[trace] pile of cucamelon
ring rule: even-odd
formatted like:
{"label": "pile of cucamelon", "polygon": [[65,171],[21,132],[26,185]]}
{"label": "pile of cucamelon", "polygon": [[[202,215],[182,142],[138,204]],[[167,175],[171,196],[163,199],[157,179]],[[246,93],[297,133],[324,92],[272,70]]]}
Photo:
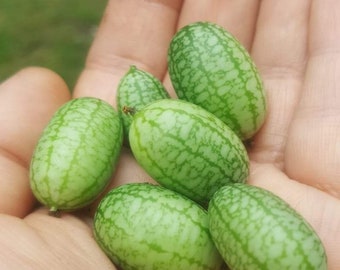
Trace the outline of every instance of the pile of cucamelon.
{"label": "pile of cucamelon", "polygon": [[325,252],[320,240],[309,224],[287,204],[271,192],[246,184],[249,173],[249,162],[244,142],[255,134],[264,122],[266,111],[265,92],[258,72],[249,54],[233,36],[220,26],[209,22],[196,22],[184,27],[177,32],[170,43],[168,57],[170,79],[179,99],[171,99],[161,82],[150,74],[133,66],[120,81],[117,96],[118,112],[103,100],[89,97],[74,99],[64,105],[57,111],[44,131],[34,151],[30,168],[30,182],[33,193],[40,202],[49,207],[51,212],[76,210],[93,202],[106,187],[115,169],[122,145],[130,148],[137,161],[151,177],[160,184],[136,183],[125,184],[113,189],[104,196],[97,209],[94,219],[94,235],[99,245],[115,264],[122,269],[170,269],[201,270],[229,268],[233,270],[318,269],[327,269]]}

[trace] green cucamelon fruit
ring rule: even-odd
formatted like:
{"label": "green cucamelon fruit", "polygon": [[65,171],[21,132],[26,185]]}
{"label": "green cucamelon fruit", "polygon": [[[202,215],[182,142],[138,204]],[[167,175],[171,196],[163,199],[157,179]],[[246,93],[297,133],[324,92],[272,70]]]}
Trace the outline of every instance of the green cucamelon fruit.
{"label": "green cucamelon fruit", "polygon": [[320,239],[309,224],[292,208],[280,198],[268,191],[260,188],[244,184],[236,184],[223,187],[217,191],[210,202],[208,210],[209,226],[213,239],[220,253],[231,269],[236,270],[289,270],[293,269],[306,270],[327,270],[327,265],[325,251]]}
{"label": "green cucamelon fruit", "polygon": [[111,105],[99,99],[87,97],[72,100],[61,106],[49,122],[35,148],[30,167],[30,186],[36,198],[42,203],[50,208],[51,212],[55,212],[59,210],[74,210],[91,203],[106,186],[115,168],[122,144],[122,125],[118,114]]}
{"label": "green cucamelon fruit", "polygon": [[212,241],[208,227],[207,212],[192,201],[177,193],[157,185],[145,183],[130,183],[111,190],[101,201],[96,211],[94,219],[94,232],[95,238],[103,250],[115,264],[125,270],[140,270],[144,269],[153,270],[177,270],[181,269],[192,270],[219,270],[223,261]]}
{"label": "green cucamelon fruit", "polygon": [[156,100],[169,98],[169,95],[165,88],[159,80],[151,74],[147,72],[137,68],[136,66],[131,66],[128,72],[124,75],[120,81],[117,91],[117,99],[118,113],[122,119],[124,134],[125,141],[128,142],[128,134],[129,128],[133,118],[133,115],[139,110],[148,104]]}
{"label": "green cucamelon fruit", "polygon": [[209,22],[197,22],[188,25],[179,30],[172,39],[168,52],[169,72],[172,83],[178,97],[199,105],[216,115],[238,134],[242,140],[248,139],[256,133],[264,122],[266,111],[266,100],[262,82],[257,69],[249,54],[236,38],[220,26]]}
{"label": "green cucamelon fruit", "polygon": [[152,178],[162,185],[178,192],[205,206],[213,194],[220,186],[236,182],[246,182],[248,175],[248,158],[246,150],[241,140],[228,126],[215,116],[199,106],[182,100],[172,99],[166,99],[154,102],[135,114],[130,129],[129,139],[131,149],[137,161]]}

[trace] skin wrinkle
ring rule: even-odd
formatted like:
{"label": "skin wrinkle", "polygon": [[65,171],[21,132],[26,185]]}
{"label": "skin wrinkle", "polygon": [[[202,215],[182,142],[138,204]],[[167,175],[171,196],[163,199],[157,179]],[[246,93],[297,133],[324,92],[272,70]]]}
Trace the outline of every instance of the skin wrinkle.
{"label": "skin wrinkle", "polygon": [[[336,149],[335,145],[339,134],[339,124],[338,126],[339,120],[335,120],[334,117],[321,117],[318,113],[315,118],[309,118],[310,114],[309,115],[295,120],[295,130],[300,132],[303,136],[295,137],[293,142],[288,145],[287,151],[294,152],[295,156],[292,157],[286,165],[286,170],[290,176],[304,183],[314,185],[314,186],[331,194],[336,197],[340,197],[339,190],[339,166],[335,165],[340,156],[336,154]],[[309,132],[304,135],[305,126],[308,126]],[[296,164],[298,161],[299,171],[296,169]],[[318,145],[313,145],[314,141],[318,141]],[[313,156],[308,153],[312,149]],[[299,123],[304,123],[304,125],[299,125]],[[328,168],[334,168],[333,170],[329,170]],[[320,126],[320,121],[322,121],[322,125]],[[317,165],[318,170],[315,169]],[[314,158],[316,155],[317,159]]]}
{"label": "skin wrinkle", "polygon": [[[288,124],[282,124],[282,121],[278,121],[278,119],[290,119],[294,116],[292,110],[279,110],[272,106],[274,101],[276,102],[280,102],[294,108],[298,105],[296,98],[297,92],[289,89],[297,89],[301,86],[301,82],[297,80],[288,81],[281,79],[277,79],[269,80],[268,78],[264,78],[266,89],[274,89],[274,85],[280,85],[280,87],[276,87],[275,92],[268,92],[267,97],[269,101],[273,99],[273,103],[268,101],[268,109],[267,118],[263,126],[257,135],[255,136],[249,153],[251,158],[259,162],[265,162],[272,161],[278,168],[283,169],[284,165],[284,150],[288,136],[287,131],[289,128],[289,122],[285,122]],[[266,130],[269,125],[270,129]],[[277,84],[279,80],[281,83]],[[293,104],[292,101],[296,101]],[[259,136],[261,139],[257,139]]]}
{"label": "skin wrinkle", "polygon": [[28,162],[18,155],[16,155],[13,151],[7,150],[4,146],[0,146],[0,155],[1,157],[6,159],[14,163],[27,170],[29,167],[29,162]]}
{"label": "skin wrinkle", "polygon": [[144,1],[159,7],[160,8],[167,7],[171,9],[172,9],[177,12],[178,11],[181,9],[183,1],[179,0],[168,1],[166,0],[144,0]]}

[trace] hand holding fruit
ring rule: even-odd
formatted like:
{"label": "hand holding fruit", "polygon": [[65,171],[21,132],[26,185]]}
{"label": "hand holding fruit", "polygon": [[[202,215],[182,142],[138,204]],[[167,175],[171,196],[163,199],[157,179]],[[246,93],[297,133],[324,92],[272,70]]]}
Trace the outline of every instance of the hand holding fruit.
{"label": "hand holding fruit", "polygon": [[[111,0],[108,6],[108,11],[89,54],[87,65],[81,76],[74,92],[74,97],[95,96],[114,104],[118,82],[131,64],[150,72],[163,81],[170,94],[174,96],[166,71],[166,56],[169,43],[178,21],[179,27],[198,20],[209,20],[217,22],[234,34],[250,52],[260,71],[268,97],[268,113],[266,123],[252,141],[248,152],[251,159],[251,167],[249,183],[270,190],[285,200],[303,216],[314,228],[323,242],[328,256],[329,269],[340,269],[340,261],[336,254],[340,247],[340,209],[339,150],[339,103],[337,81],[339,72],[338,56],[335,52],[339,49],[339,17],[333,12],[340,8],[337,1],[285,1],[278,3],[271,1],[253,2],[246,9],[244,3],[218,2],[201,3],[186,1],[180,10],[183,1],[143,2]],[[54,112],[70,98],[66,86],[58,76],[46,70],[31,68],[22,71],[0,85],[2,131],[0,136],[1,150],[0,166],[1,170],[0,211],[5,214],[0,215],[0,268],[63,269],[92,269],[100,265],[100,269],[115,269],[94,241],[84,213],[65,214],[59,219],[47,216],[44,210],[32,211],[34,203],[28,184],[28,167],[33,149],[43,129]],[[127,150],[122,156],[110,187],[131,181],[152,181],[134,161]],[[131,10],[135,12],[134,16],[127,16]]]}

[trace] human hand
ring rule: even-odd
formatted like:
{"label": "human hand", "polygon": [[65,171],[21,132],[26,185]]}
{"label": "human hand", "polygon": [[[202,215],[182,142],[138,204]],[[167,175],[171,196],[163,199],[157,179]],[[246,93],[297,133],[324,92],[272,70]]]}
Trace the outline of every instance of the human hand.
{"label": "human hand", "polygon": [[[162,80],[170,93],[174,95],[166,70],[166,55],[169,42],[178,27],[197,20],[215,21],[233,33],[251,53],[261,73],[268,96],[269,111],[266,123],[254,139],[249,150],[251,161],[251,176],[248,183],[270,190],[288,202],[308,220],[322,240],[327,252],[330,269],[340,269],[340,259],[336,254],[340,247],[340,175],[339,171],[340,155],[339,145],[340,113],[339,86],[337,82],[340,72],[339,58],[340,16],[336,14],[340,9],[340,4],[336,0],[292,1],[196,1],[163,0],[159,1],[111,0],[109,4],[88,57],[85,69],[81,75],[73,93],[74,97],[95,96],[103,99],[115,106],[115,96],[118,83],[131,64],[150,72]],[[45,209],[33,210],[35,201],[29,189],[28,168],[31,154],[41,132],[55,110],[70,98],[67,87],[57,75],[44,69],[31,68],[22,71],[0,85],[0,121],[2,129],[0,136],[0,169],[1,175],[0,214],[0,269],[93,269],[97,267],[104,269],[116,269],[96,245],[91,233],[91,217],[85,213],[63,214],[60,219],[48,216]],[[152,181],[135,162],[127,149],[123,154],[110,188],[131,181]]]}

